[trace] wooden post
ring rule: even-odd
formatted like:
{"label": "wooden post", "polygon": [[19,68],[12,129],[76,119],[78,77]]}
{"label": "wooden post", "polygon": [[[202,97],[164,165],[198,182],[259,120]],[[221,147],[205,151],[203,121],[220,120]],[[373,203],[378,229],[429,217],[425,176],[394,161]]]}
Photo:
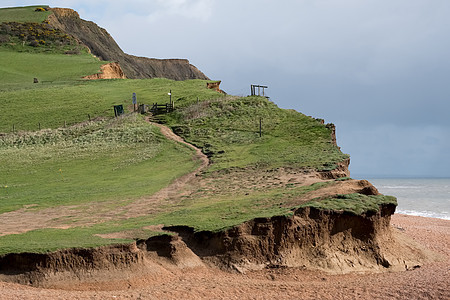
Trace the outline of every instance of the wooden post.
{"label": "wooden post", "polygon": [[13,124],[13,133],[15,133],[15,124]]}
{"label": "wooden post", "polygon": [[259,123],[259,136],[262,137],[262,118],[260,118]]}
{"label": "wooden post", "polygon": [[89,121],[91,121],[91,117],[89,113],[88,116]]}
{"label": "wooden post", "polygon": [[39,121],[39,132],[41,129],[41,123]]}

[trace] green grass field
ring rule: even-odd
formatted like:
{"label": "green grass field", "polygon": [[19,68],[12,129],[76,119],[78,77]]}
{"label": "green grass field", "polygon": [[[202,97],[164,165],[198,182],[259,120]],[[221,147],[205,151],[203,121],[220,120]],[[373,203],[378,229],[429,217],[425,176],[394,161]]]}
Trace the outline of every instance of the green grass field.
{"label": "green grass field", "polygon": [[[73,55],[51,54],[29,53],[11,51],[4,49],[0,49],[0,83],[1,81],[0,89],[1,97],[0,104],[8,98],[15,100],[14,96],[10,96],[7,92],[24,93],[24,97],[31,96],[22,90],[33,90],[33,92],[43,89],[48,90],[54,87],[82,83],[82,77],[88,75],[94,74],[100,72],[100,66],[108,62],[101,61],[89,54]],[[37,77],[40,83],[36,84],[32,80]],[[36,101],[41,101],[38,97]]]}
{"label": "green grass field", "polygon": [[51,13],[50,11],[41,12],[41,11],[37,12],[35,8],[44,8],[49,6],[45,5],[43,6],[29,6],[23,7],[1,8],[0,11],[0,23],[7,22],[21,22],[40,23],[44,21]]}
{"label": "green grass field", "polygon": [[[213,171],[232,168],[244,168],[249,166],[267,168],[288,167],[327,170],[334,169],[337,163],[348,157],[340,151],[338,147],[332,144],[331,130],[317,120],[292,110],[281,109],[264,97],[247,97],[243,98],[229,97],[227,98],[202,102],[184,107],[168,117],[167,122],[182,136],[188,141],[203,149],[203,151],[210,154],[213,164],[209,171]],[[260,119],[262,123],[262,135],[260,138]]]}
{"label": "green grass field", "polygon": [[[39,129],[39,123],[42,128],[58,128],[65,124],[70,125],[87,120],[89,115],[93,118],[99,116],[114,116],[113,105],[122,104],[126,107],[132,105],[132,93],[137,93],[138,102],[148,104],[156,102],[165,103],[169,101],[168,91],[172,90],[172,97],[176,106],[180,103],[187,101],[193,101],[198,97],[204,99],[220,97],[219,93],[206,88],[206,81],[199,80],[183,81],[174,81],[166,79],[136,80],[103,80],[93,81],[80,79],[81,77],[99,72],[101,65],[105,63],[88,54],[74,55],[21,53],[4,50],[0,50],[0,82],[0,104],[7,109],[0,110],[0,132],[11,132],[14,128],[18,131],[31,131]],[[39,79],[39,84],[32,83],[35,77]],[[13,65],[11,61],[18,61]]]}
{"label": "green grass field", "polygon": [[104,201],[126,202],[146,195],[150,195],[164,187],[178,177],[193,170],[196,164],[192,159],[192,150],[164,138],[157,127],[151,126],[136,114],[129,117],[99,122],[93,122],[71,128],[16,135],[11,134],[0,138],[0,213],[16,210],[23,207],[31,206],[36,209],[66,205],[76,205]]}
{"label": "green grass field", "polygon": [[[211,164],[203,175],[202,179],[214,179],[220,186],[223,175],[237,171],[258,173],[279,168],[330,170],[347,157],[332,143],[331,130],[317,120],[292,110],[281,109],[264,97],[236,97],[223,95],[207,88],[204,80],[173,81],[166,79],[129,80],[125,79],[91,81],[82,79],[83,76],[98,73],[102,64],[106,63],[83,51],[75,55],[66,55],[64,47],[52,42],[58,34],[48,36],[49,41],[35,47],[16,44],[13,38],[0,47],[0,214],[16,211],[37,212],[49,209],[73,208],[73,215],[54,220],[56,224],[73,226],[68,229],[39,229],[20,234],[0,235],[0,254],[16,252],[44,252],[73,247],[92,247],[114,243],[123,243],[157,234],[145,227],[158,224],[191,226],[196,230],[218,231],[258,217],[267,217],[292,214],[294,209],[305,205],[360,214],[378,209],[380,204],[395,203],[395,198],[382,196],[341,195],[327,199],[316,199],[305,204],[303,197],[309,192],[336,184],[336,181],[318,183],[308,186],[281,185],[275,184],[263,188],[256,183],[245,191],[215,193],[213,188],[205,193],[200,189],[170,201],[153,202],[155,212],[139,217],[119,218],[108,221],[93,219],[79,226],[77,213],[87,206],[103,205],[106,212],[113,212],[155,193],[183,175],[197,169],[199,162],[193,159],[194,151],[188,147],[165,138],[157,127],[150,124],[140,115],[132,114],[132,94],[136,92],[139,104],[168,103],[170,90],[175,107],[174,113],[156,117],[189,142],[200,148],[209,156]],[[50,12],[35,12],[35,7],[0,9],[0,22],[43,22]],[[129,239],[100,238],[98,234],[112,233],[129,231]],[[127,115],[114,119],[113,105],[123,104]],[[79,47],[69,40],[66,47]],[[262,120],[262,137],[259,131]],[[32,83],[37,77],[40,83]]]}

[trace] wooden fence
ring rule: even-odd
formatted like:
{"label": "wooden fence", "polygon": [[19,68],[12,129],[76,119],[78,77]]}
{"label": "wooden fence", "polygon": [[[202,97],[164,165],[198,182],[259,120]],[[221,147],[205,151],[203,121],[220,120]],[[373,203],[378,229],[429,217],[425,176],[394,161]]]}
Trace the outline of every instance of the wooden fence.
{"label": "wooden fence", "polygon": [[173,112],[174,108],[173,103],[168,103],[162,104],[154,103],[150,109],[150,113],[151,112],[154,114],[160,114]]}

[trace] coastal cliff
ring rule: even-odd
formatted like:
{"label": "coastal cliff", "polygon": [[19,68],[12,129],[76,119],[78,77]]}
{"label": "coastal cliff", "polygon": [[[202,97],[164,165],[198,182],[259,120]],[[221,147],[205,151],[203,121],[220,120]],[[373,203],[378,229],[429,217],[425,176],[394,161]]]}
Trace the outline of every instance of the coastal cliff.
{"label": "coastal cliff", "polygon": [[161,59],[138,57],[124,53],[108,32],[93,22],[83,20],[75,10],[64,8],[51,8],[52,14],[47,18],[50,25],[67,33],[75,38],[81,43],[85,45],[91,52],[102,60],[109,61],[118,62],[122,68],[127,78],[133,79],[152,78],[166,78],[176,80],[199,79],[209,80],[209,78],[194,66],[186,59]]}
{"label": "coastal cliff", "polygon": [[411,270],[429,259],[426,253],[410,243],[398,238],[398,234],[390,225],[390,219],[395,210],[395,204],[380,205],[378,212],[367,212],[360,215],[339,211],[320,210],[312,207],[301,208],[294,211],[292,216],[281,216],[254,219],[232,228],[216,232],[201,231],[197,232],[188,227],[167,227],[162,229],[167,233],[127,245],[108,246],[92,249],[70,249],[44,254],[20,253],[0,256],[0,280],[28,284],[35,286],[60,288],[68,282],[87,282],[99,277],[109,276],[118,280],[124,277],[129,278],[134,271],[138,274],[163,272],[175,268],[217,268],[228,271],[242,273],[255,270],[279,268],[298,268],[306,270],[319,270],[334,274],[353,272],[373,272]]}

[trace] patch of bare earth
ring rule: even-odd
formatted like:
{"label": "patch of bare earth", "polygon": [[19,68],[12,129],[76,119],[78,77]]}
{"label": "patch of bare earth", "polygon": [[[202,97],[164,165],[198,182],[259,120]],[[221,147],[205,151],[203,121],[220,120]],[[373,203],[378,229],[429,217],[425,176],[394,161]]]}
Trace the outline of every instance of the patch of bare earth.
{"label": "patch of bare earth", "polygon": [[0,282],[0,298],[5,300],[14,299],[450,299],[450,256],[449,252],[450,238],[450,221],[401,215],[393,215],[391,225],[400,233],[421,243],[431,250],[438,251],[444,258],[439,262],[429,263],[410,271],[387,273],[331,275],[317,271],[307,271],[296,268],[276,268],[238,274],[225,272],[200,266],[189,268],[163,268],[154,265],[153,271],[145,274],[137,270],[129,275],[129,279],[114,280],[114,277],[106,278],[93,276],[90,282],[75,284],[67,283],[63,290],[36,288],[14,284]]}

